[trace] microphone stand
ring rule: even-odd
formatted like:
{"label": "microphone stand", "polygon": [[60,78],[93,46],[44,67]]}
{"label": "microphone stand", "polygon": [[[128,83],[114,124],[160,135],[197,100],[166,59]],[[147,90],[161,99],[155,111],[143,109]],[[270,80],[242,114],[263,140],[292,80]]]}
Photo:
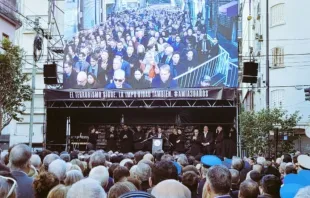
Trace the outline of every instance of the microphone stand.
{"label": "microphone stand", "polygon": [[146,139],[139,143],[143,143],[154,138],[156,136],[152,136]]}
{"label": "microphone stand", "polygon": [[167,140],[170,146],[174,146],[169,140],[166,136],[163,136],[165,140]]}

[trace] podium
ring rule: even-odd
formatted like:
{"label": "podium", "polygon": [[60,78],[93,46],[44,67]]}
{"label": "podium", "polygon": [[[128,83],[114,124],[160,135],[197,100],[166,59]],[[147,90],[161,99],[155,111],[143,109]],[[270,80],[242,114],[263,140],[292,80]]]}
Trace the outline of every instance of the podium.
{"label": "podium", "polygon": [[154,153],[161,150],[163,150],[163,139],[161,138],[153,138],[152,141],[152,154],[156,154]]}

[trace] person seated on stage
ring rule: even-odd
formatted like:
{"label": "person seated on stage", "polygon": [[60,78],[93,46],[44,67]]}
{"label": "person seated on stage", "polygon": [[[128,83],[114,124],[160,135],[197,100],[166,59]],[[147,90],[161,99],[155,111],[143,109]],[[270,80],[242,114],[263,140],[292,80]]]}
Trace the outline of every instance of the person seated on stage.
{"label": "person seated on stage", "polygon": [[159,75],[158,75],[153,79],[152,83],[152,87],[155,88],[177,88],[178,86],[177,81],[173,79],[170,70],[170,66],[166,64],[160,67],[160,71]]}
{"label": "person seated on stage", "polygon": [[132,87],[128,84],[125,82],[125,72],[123,70],[119,69],[114,71],[113,82],[107,85],[106,88],[109,89],[131,89]]}

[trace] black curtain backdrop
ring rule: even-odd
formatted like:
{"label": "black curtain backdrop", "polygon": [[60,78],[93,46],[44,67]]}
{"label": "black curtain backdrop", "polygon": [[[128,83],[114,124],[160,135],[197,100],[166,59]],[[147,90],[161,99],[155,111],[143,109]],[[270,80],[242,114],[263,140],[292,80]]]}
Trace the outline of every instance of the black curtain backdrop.
{"label": "black curtain backdrop", "polygon": [[151,125],[149,124],[160,125],[176,125],[177,116],[179,116],[182,125],[197,125],[201,126],[205,124],[214,129],[219,124],[227,126],[232,126],[236,115],[236,108],[227,108],[221,107],[219,108],[185,108],[181,109],[177,108],[151,108],[147,109],[143,108],[139,109],[132,109],[128,108],[118,109],[74,109],[47,109],[47,143],[65,144],[66,130],[66,119],[69,115],[71,119],[71,135],[80,135],[81,132],[84,135],[88,135],[88,130],[89,126],[94,125],[111,124],[116,125],[120,124],[121,117],[124,115],[125,124],[132,125],[139,124]]}

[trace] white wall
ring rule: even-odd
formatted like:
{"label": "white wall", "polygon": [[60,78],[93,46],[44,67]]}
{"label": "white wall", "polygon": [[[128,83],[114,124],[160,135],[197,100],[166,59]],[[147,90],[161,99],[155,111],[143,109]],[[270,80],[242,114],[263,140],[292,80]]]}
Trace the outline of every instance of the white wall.
{"label": "white wall", "polygon": [[15,26],[14,26],[10,23],[4,19],[0,16],[0,40],[1,40],[4,38],[2,37],[3,33],[4,33],[9,36],[9,40],[13,42],[14,42],[15,30]]}
{"label": "white wall", "polygon": [[[310,39],[309,35],[310,29],[310,21],[304,19],[308,14],[308,9],[310,5],[310,1],[306,0],[295,1],[285,0],[277,0],[273,1],[269,1],[270,34],[269,42],[270,48],[269,55],[271,69],[270,70],[270,106],[273,107],[273,100],[271,92],[278,89],[284,89],[283,105],[282,107],[290,113],[297,111],[299,111],[302,118],[299,124],[301,126],[306,126],[309,121],[310,111],[310,103],[305,101],[304,88],[303,86],[295,88],[296,85],[310,85],[310,80],[309,76],[310,72],[310,55],[301,55],[310,53]],[[243,51],[243,56],[248,56],[247,52],[249,52],[248,46],[254,46],[254,52],[258,50],[254,37],[256,32],[261,32],[263,35],[264,42],[261,43],[261,57],[254,57],[259,64],[259,73],[258,77],[262,77],[261,86],[265,87],[266,67],[266,13],[265,1],[260,1],[261,4],[261,18],[259,22],[256,20],[255,30],[250,29],[246,25],[250,23],[249,27],[253,24],[253,20],[249,22],[246,19],[249,12],[249,1],[245,0],[246,3],[243,14],[243,38],[244,42],[242,47]],[[280,3],[284,3],[284,23],[277,26],[272,26],[271,22],[273,14],[270,8]],[[272,64],[272,49],[275,47],[284,47],[284,67],[275,69]],[[267,89],[263,88],[258,93],[256,88],[255,90],[254,109],[257,110],[265,108],[265,90]],[[252,15],[254,20],[256,18],[255,5],[258,1],[252,2]],[[247,89],[242,89],[243,93],[243,96],[245,96]],[[251,85],[243,83],[241,86],[248,87]],[[257,87],[258,85],[254,83],[253,87]],[[244,61],[247,57],[243,57]]]}

